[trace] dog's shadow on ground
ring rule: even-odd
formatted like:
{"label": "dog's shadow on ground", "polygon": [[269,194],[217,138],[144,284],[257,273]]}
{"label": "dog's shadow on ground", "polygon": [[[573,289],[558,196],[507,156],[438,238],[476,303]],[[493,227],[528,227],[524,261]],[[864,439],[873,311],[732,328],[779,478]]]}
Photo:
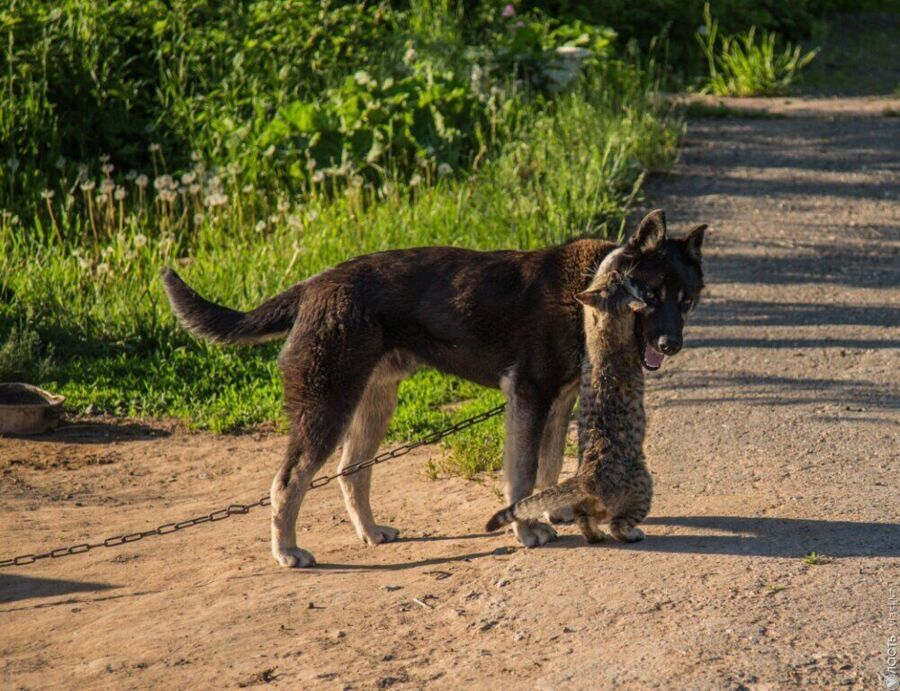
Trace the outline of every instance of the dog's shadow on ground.
{"label": "dog's shadow on ground", "polygon": [[14,574],[2,573],[0,577],[0,605],[23,600],[81,593],[101,591],[118,588],[119,586],[112,584],[38,577]]}
{"label": "dog's shadow on ground", "polygon": [[[558,540],[538,549],[606,549],[644,551],[679,554],[716,555],[781,558],[800,558],[812,552],[831,558],[864,557],[900,557],[900,524],[763,517],[715,516],[691,516],[687,517],[650,517],[645,522],[647,538],[638,543],[624,544],[609,539],[596,545],[588,545],[579,534],[563,534]],[[396,571],[501,556],[512,551],[501,548],[407,562],[382,564],[322,563],[312,570],[300,570],[301,574],[319,571],[349,573],[371,571]],[[491,538],[491,534],[479,533],[461,536],[410,538],[405,541],[429,541]],[[665,526],[679,528],[678,534],[667,534],[659,529]],[[689,534],[682,533],[685,528],[700,531]]]}

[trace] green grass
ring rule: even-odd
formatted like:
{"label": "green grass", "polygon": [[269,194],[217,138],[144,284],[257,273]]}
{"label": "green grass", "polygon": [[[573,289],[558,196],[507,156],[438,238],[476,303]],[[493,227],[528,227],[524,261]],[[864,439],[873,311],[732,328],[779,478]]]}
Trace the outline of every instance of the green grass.
{"label": "green grass", "polygon": [[[265,52],[224,36],[229,58],[249,71],[221,84],[228,93],[210,93],[220,58],[214,38],[226,29],[282,38],[277,5],[261,0],[228,12],[224,2],[204,5],[216,19],[205,24],[189,3],[175,3],[164,27],[155,23],[163,5],[123,2],[113,9],[69,0],[58,16],[43,3],[38,16],[16,14],[16,29],[33,42],[18,48],[0,102],[10,106],[16,88],[29,93],[21,124],[9,117],[0,124],[20,148],[0,165],[0,367],[67,397],[67,407],[76,414],[90,407],[117,415],[176,417],[195,427],[223,433],[263,425],[283,428],[277,344],[236,348],[216,347],[193,338],[175,323],[160,285],[159,269],[173,265],[202,294],[234,308],[249,308],[291,284],[359,254],[398,247],[451,245],[485,249],[542,247],[586,234],[616,238],[645,171],[669,165],[681,123],[654,105],[655,77],[632,61],[597,55],[575,87],[554,95],[497,80],[499,65],[524,78],[541,67],[547,41],[567,33],[530,17],[527,37],[492,15],[480,26],[504,45],[463,46],[462,19],[441,2],[415,3],[410,16],[341,11],[330,19],[359,25],[333,36],[356,36],[372,55],[400,52],[407,67],[383,67],[374,56],[350,87],[340,66],[326,61],[329,45],[317,45],[293,57],[316,67],[311,78],[327,91],[316,101],[302,75],[289,72],[272,92]],[[109,80],[93,86],[110,97],[135,86],[133,70],[150,70],[151,63],[123,64],[115,51],[144,50],[142,57],[167,66],[180,48],[165,42],[181,21],[204,24],[184,54],[184,74],[138,74],[165,87],[141,93],[141,106],[156,132],[119,132],[128,144],[117,149],[112,138],[65,150],[74,135],[53,98],[49,73],[62,65],[106,66]],[[400,404],[389,434],[392,439],[410,439],[501,402],[500,393],[431,371],[421,371],[401,386]],[[348,147],[338,166],[312,152],[332,126],[303,109],[291,111],[300,128],[316,122],[317,132],[284,130],[278,143],[252,137],[237,140],[221,132],[248,132],[281,116],[278,107],[255,109],[274,93],[306,100],[327,120],[335,107],[343,113],[340,135],[366,145],[404,121],[415,141],[390,160],[359,158]],[[499,466],[502,425],[497,418],[446,440],[450,452],[438,470],[470,476]],[[82,43],[94,36],[96,51],[59,56],[60,44],[50,38],[73,31],[77,17],[92,19],[76,33]],[[406,103],[412,96],[431,99],[425,128],[384,104]],[[100,36],[106,11],[129,12],[133,26]],[[481,91],[458,77],[473,67],[471,54],[484,64]],[[471,132],[452,127],[450,115],[470,106]],[[395,69],[408,86],[396,93],[382,70]],[[528,46],[530,61],[519,65],[509,47]],[[343,68],[352,67],[367,54],[349,51]],[[57,56],[46,70],[35,57]],[[609,36],[592,28],[598,47]],[[390,26],[389,40],[372,28]],[[332,89],[354,89],[346,99]],[[301,160],[299,175],[289,172]]]}
{"label": "green grass", "polygon": [[805,555],[803,559],[805,564],[813,566],[821,565],[829,563],[830,559],[813,551]]}
{"label": "green grass", "polygon": [[717,21],[712,18],[709,3],[704,8],[705,23],[696,36],[707,61],[708,76],[700,91],[718,96],[773,96],[787,93],[800,71],[816,57],[817,50],[803,52],[799,46],[792,47],[790,43],[780,46],[777,33],[763,30],[758,33],[755,25],[742,35],[726,36],[719,34]]}
{"label": "green grass", "polygon": [[[134,416],[176,416],[197,427],[223,432],[280,420],[280,379],[275,362],[277,347],[222,348],[194,340],[175,325],[157,278],[160,267],[174,264],[200,292],[233,307],[247,308],[292,283],[357,254],[395,247],[440,244],[485,248],[537,248],[586,233],[617,237],[625,206],[643,169],[665,165],[674,149],[678,123],[664,121],[650,104],[645,87],[634,74],[616,88],[610,80],[561,98],[550,111],[533,113],[495,158],[467,179],[437,179],[431,187],[386,180],[380,195],[361,189],[357,195],[311,195],[277,204],[258,232],[252,202],[242,208],[238,186],[226,188],[230,201],[196,225],[173,232],[160,229],[173,221],[166,213],[132,207],[120,221],[115,208],[98,211],[113,220],[98,230],[99,243],[58,241],[49,213],[26,223],[7,216],[0,220],[0,264],[8,268],[0,279],[0,291],[10,297],[0,307],[0,329],[32,329],[56,354],[35,382],[65,395],[75,413],[91,405],[113,413]],[[390,432],[394,439],[409,439],[459,417],[496,405],[500,394],[433,372],[421,372],[402,386],[400,406]],[[449,441],[452,469],[468,476],[498,466],[501,424],[495,419]],[[90,220],[73,210],[68,217],[63,189],[57,188],[54,217],[67,235],[91,239]]]}

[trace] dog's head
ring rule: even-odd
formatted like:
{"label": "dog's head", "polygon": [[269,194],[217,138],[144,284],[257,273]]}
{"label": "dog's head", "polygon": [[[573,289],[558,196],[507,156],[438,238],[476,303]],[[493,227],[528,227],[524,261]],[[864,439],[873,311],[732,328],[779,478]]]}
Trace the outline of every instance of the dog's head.
{"label": "dog's head", "polygon": [[659,369],[665,357],[679,353],[683,344],[683,328],[688,314],[695,308],[703,287],[701,249],[706,225],[696,226],[685,238],[667,239],[664,211],[656,210],[647,215],[624,246],[612,252],[603,260],[587,290],[576,297],[587,306],[613,313],[631,309],[634,313],[635,340],[642,365],[649,370]]}

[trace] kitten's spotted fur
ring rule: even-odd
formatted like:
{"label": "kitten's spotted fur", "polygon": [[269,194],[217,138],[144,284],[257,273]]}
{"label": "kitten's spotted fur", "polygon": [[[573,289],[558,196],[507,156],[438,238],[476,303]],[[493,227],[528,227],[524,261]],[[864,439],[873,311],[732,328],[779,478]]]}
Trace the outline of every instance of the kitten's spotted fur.
{"label": "kitten's spotted fur", "polygon": [[[583,363],[580,390],[579,450],[582,462],[575,476],[554,487],[519,501],[494,515],[487,525],[487,530],[493,531],[516,520],[537,521],[544,513],[571,508],[585,538],[595,543],[606,537],[600,525],[607,522],[614,539],[626,542],[641,540],[645,534],[636,526],[647,516],[652,500],[652,479],[646,467],[643,451],[646,418],[643,404],[644,379],[636,314],[652,309],[660,291],[651,280],[642,280],[642,264],[658,253],[662,237],[660,233],[616,251],[604,260],[587,290],[577,297],[584,304],[586,353]],[[690,311],[691,303],[683,311]]]}

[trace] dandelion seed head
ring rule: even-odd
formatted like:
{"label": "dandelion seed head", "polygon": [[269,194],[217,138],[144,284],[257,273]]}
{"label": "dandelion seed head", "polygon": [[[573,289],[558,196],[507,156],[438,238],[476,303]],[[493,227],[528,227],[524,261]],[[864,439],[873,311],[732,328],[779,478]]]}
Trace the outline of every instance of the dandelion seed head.
{"label": "dandelion seed head", "polygon": [[205,203],[207,207],[212,208],[221,207],[227,205],[228,201],[228,197],[226,194],[219,192],[214,192],[206,196]]}
{"label": "dandelion seed head", "polygon": [[197,162],[201,161],[202,157],[200,152],[196,150],[194,150],[193,152],[192,150],[190,157],[192,161]]}
{"label": "dandelion seed head", "polygon": [[442,162],[437,169],[438,175],[443,177],[452,173],[452,168],[447,162]]}
{"label": "dandelion seed head", "polygon": [[96,273],[99,275],[107,275],[111,273],[111,268],[109,264],[105,262],[102,262],[96,265]]}
{"label": "dandelion seed head", "polygon": [[114,171],[115,167],[112,163],[106,163],[101,166],[102,171],[106,176],[110,176],[113,171]]}
{"label": "dandelion seed head", "polygon": [[106,178],[101,182],[100,189],[101,193],[107,194],[113,191],[116,186],[112,179]]}
{"label": "dandelion seed head", "polygon": [[142,234],[138,234],[133,237],[133,243],[135,247],[139,248],[144,247],[147,243],[147,237]]}
{"label": "dandelion seed head", "polygon": [[154,186],[157,191],[161,192],[164,190],[168,190],[174,187],[175,185],[173,178],[167,174],[159,176],[154,179]]}
{"label": "dandelion seed head", "polygon": [[282,213],[286,212],[290,207],[289,201],[285,197],[280,197],[277,203],[277,210]]}
{"label": "dandelion seed head", "polygon": [[194,214],[193,219],[194,224],[196,225],[200,225],[204,222],[205,218],[205,214],[197,212],[199,213]]}
{"label": "dandelion seed head", "polygon": [[149,183],[149,179],[147,175],[143,174],[138,174],[135,179],[134,182],[136,186],[142,189],[147,187]]}
{"label": "dandelion seed head", "polygon": [[196,195],[200,193],[201,191],[201,186],[198,182],[193,184],[192,183],[188,189],[188,190],[191,194]]}
{"label": "dandelion seed head", "polygon": [[114,253],[114,249],[112,246],[108,246],[101,249],[101,255],[104,259],[108,257]]}
{"label": "dandelion seed head", "polygon": [[266,228],[266,222],[261,220],[256,223],[255,228],[256,232],[259,233],[263,233]]}
{"label": "dandelion seed head", "polygon": [[242,188],[242,192],[249,195],[250,194],[254,191],[254,187],[252,184],[248,183]]}
{"label": "dandelion seed head", "polygon": [[111,157],[107,154],[100,154],[99,159],[103,165],[109,162],[110,158]]}
{"label": "dandelion seed head", "polygon": [[151,143],[148,147],[149,152],[151,153],[155,153],[160,152],[161,148],[159,143]]}
{"label": "dandelion seed head", "polygon": [[65,157],[60,156],[56,161],[54,166],[58,169],[60,169],[64,168],[66,161]]}
{"label": "dandelion seed head", "polygon": [[417,51],[411,47],[407,49],[404,55],[404,61],[408,63],[412,63],[416,60],[417,56]]}
{"label": "dandelion seed head", "polygon": [[80,185],[80,189],[84,192],[90,192],[95,189],[96,183],[92,180],[86,180]]}
{"label": "dandelion seed head", "polygon": [[181,178],[181,182],[185,185],[191,185],[196,179],[196,173],[192,171],[182,174]]}
{"label": "dandelion seed head", "polygon": [[325,174],[321,171],[316,171],[311,178],[314,183],[319,183],[323,182],[325,178]]}
{"label": "dandelion seed head", "polygon": [[126,192],[125,188],[121,186],[116,186],[114,193],[114,198],[118,201],[124,200],[126,196]]}
{"label": "dandelion seed head", "polygon": [[317,162],[315,158],[311,157],[310,156],[307,160],[306,165],[306,169],[310,171],[311,171],[315,170],[317,166]]}
{"label": "dandelion seed head", "polygon": [[161,201],[166,203],[170,203],[174,202],[177,197],[176,191],[167,188],[159,191],[158,195]]}
{"label": "dandelion seed head", "polygon": [[11,172],[15,172],[19,167],[19,161],[16,157],[12,157],[7,160],[7,166]]}
{"label": "dandelion seed head", "polygon": [[41,191],[41,198],[48,201],[53,199],[55,195],[54,190],[50,189],[45,189]]}
{"label": "dandelion seed head", "polygon": [[133,181],[137,178],[138,174],[136,170],[132,169],[131,169],[125,174],[125,179],[130,182]]}
{"label": "dandelion seed head", "polygon": [[409,184],[412,187],[416,187],[421,184],[422,180],[421,176],[417,172],[410,177]]}

